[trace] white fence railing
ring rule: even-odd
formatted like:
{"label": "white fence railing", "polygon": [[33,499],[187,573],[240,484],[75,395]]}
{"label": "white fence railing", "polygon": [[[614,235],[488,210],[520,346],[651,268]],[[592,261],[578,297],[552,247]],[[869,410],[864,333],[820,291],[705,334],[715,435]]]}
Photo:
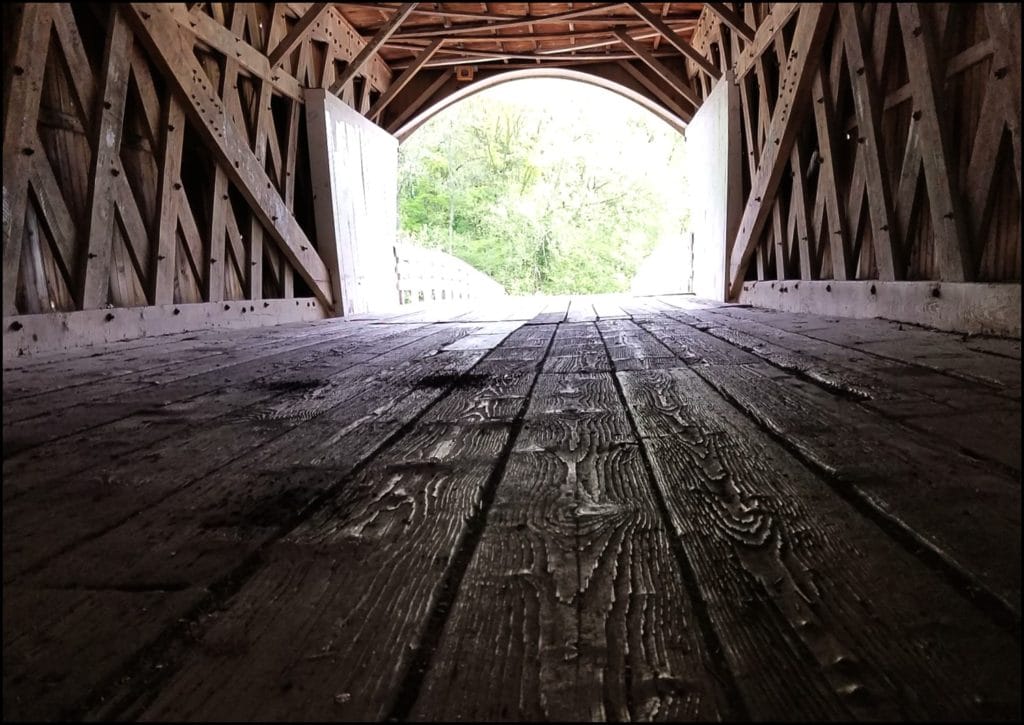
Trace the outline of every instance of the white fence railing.
{"label": "white fence railing", "polygon": [[491,298],[506,295],[505,288],[489,276],[457,258],[440,250],[424,248],[398,242],[395,246],[396,269],[398,281],[399,305],[419,303]]}
{"label": "white fence railing", "polygon": [[662,240],[638,266],[631,284],[630,293],[637,295],[646,295],[688,293],[694,291],[695,256],[695,238],[693,233],[686,231],[678,236]]}

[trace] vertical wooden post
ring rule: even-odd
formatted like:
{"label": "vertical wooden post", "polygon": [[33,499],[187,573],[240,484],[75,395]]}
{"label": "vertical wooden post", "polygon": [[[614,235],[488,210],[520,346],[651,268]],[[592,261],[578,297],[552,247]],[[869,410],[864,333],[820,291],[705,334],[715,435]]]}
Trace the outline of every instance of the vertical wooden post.
{"label": "vertical wooden post", "polygon": [[953,189],[954,178],[948,163],[955,155],[949,132],[945,126],[937,99],[941,97],[945,78],[945,70],[939,62],[930,23],[923,16],[924,9],[916,3],[897,3],[914,105],[913,122],[918,126],[919,140],[938,259],[942,280],[966,281],[974,278],[974,264],[967,234],[966,215],[959,195]]}
{"label": "vertical wooden post", "polygon": [[181,188],[180,169],[185,120],[183,109],[174,94],[168,91],[165,105],[161,115],[162,153],[160,161],[160,174],[158,192],[157,230],[157,250],[152,256],[151,273],[152,297],[155,305],[173,303],[174,277],[176,266],[178,216],[175,191]]}
{"label": "vertical wooden post", "polygon": [[16,314],[15,303],[28,197],[30,156],[44,153],[37,141],[36,127],[47,52],[50,27],[50,10],[48,5],[25,3],[21,9],[18,25],[13,34],[15,46],[10,67],[5,69],[5,111],[2,164],[3,172],[3,315]]}
{"label": "vertical wooden post", "polygon": [[[203,294],[208,302],[223,301],[224,295],[225,276],[228,269],[226,244],[227,227],[226,214],[233,213],[229,208],[228,181],[226,173],[218,164],[214,164],[214,176],[211,193],[210,216],[208,231],[208,246],[203,283]],[[236,86],[238,71],[238,61],[228,53],[225,60],[220,82],[219,94],[225,108],[233,119],[239,120],[240,111],[238,107]],[[246,15],[237,3],[233,9],[229,28],[237,37],[242,34]]]}
{"label": "vertical wooden post", "polygon": [[[254,300],[263,298],[262,285],[263,272],[262,268],[263,252],[263,228],[254,215],[250,215],[248,222],[248,234],[247,259],[245,263],[249,298]],[[262,80],[257,80],[258,91],[255,98],[256,105],[254,127],[254,154],[261,165],[265,164],[268,134],[267,129],[271,101],[270,84]]]}
{"label": "vertical wooden post", "polygon": [[127,91],[132,34],[120,10],[115,5],[111,10],[103,64],[103,76],[98,96],[101,106],[93,136],[94,155],[90,179],[89,203],[90,213],[87,229],[87,247],[80,264],[80,279],[77,302],[81,309],[95,309],[106,304],[109,291],[109,275],[115,219],[114,178],[120,174],[120,151]]}
{"label": "vertical wooden post", "polygon": [[874,69],[864,52],[864,31],[859,13],[861,7],[852,3],[840,3],[839,8],[841,30],[851,78],[859,133],[860,152],[864,159],[871,224],[871,231],[879,279],[894,280],[904,277],[900,251],[895,235],[890,185],[881,143],[881,119],[882,105]]}
{"label": "vertical wooden post", "polygon": [[848,251],[850,245],[848,227],[840,204],[838,192],[838,180],[835,162],[836,144],[837,140],[832,96],[833,92],[822,68],[819,68],[816,74],[812,91],[814,112],[821,164],[819,171],[819,191],[824,194],[826,218],[822,225],[827,235],[832,266],[832,278],[836,280],[845,280],[849,278]]}

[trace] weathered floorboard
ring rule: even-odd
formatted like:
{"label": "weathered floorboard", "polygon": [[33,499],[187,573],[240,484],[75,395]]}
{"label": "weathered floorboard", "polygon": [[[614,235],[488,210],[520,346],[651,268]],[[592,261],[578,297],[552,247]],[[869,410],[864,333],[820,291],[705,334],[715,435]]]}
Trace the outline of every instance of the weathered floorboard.
{"label": "weathered floorboard", "polygon": [[[199,649],[142,714],[146,718],[237,717],[240,698],[259,707],[243,717],[346,719],[384,718],[393,706],[412,652],[410,646],[421,634],[444,577],[465,536],[467,524],[481,504],[484,489],[509,439],[511,418],[507,412],[485,420],[450,424],[426,418],[347,485],[320,511],[267,552],[267,563],[231,603],[248,613],[246,623],[210,621],[208,635],[214,641],[233,636],[248,654],[254,668],[225,667],[224,654]],[[248,694],[273,686],[281,695],[271,709]],[[470,377],[465,387],[455,388],[453,398],[472,399],[476,391]],[[338,668],[344,662],[361,662],[361,668]],[[261,633],[256,640],[247,640],[246,632]],[[512,393],[521,382],[511,378]],[[526,404],[522,397],[513,415]],[[282,678],[293,684],[282,688]],[[334,573],[347,572],[342,580]]]}
{"label": "weathered floorboard", "polygon": [[631,434],[610,374],[542,375],[488,518],[488,524],[466,576],[412,714],[416,720],[659,720],[714,719],[722,716],[725,697],[703,666],[704,646],[636,444]]}
{"label": "weathered floorboard", "polygon": [[[763,718],[784,718],[796,711],[807,717],[874,719],[954,717],[957,712],[986,712],[988,717],[1013,717],[1019,666],[1013,638],[975,609],[970,600],[953,592],[945,581],[895,544],[746,419],[691,370],[618,373],[673,522],[693,567],[704,600],[749,709]],[[927,612],[938,597],[944,602],[941,619]],[[895,683],[914,682],[912,692]]]}
{"label": "weathered floorboard", "polygon": [[681,296],[615,298],[501,300],[475,310],[459,305],[258,329],[178,334],[5,363],[4,450],[4,714],[6,719],[449,719],[453,720],[1014,719],[1019,715],[1020,341],[952,335],[879,320],[849,320],[774,312]]}
{"label": "weathered floorboard", "polygon": [[[693,366],[693,370],[767,429],[784,439],[788,445],[825,474],[835,479],[879,518],[901,530],[919,546],[926,547],[975,584],[987,590],[1019,619],[1020,583],[1019,549],[1015,554],[1006,550],[1006,540],[1020,534],[1020,486],[1009,474],[979,466],[977,462],[896,423],[790,376],[779,376],[764,362],[753,364],[714,364]],[[710,336],[692,329],[688,332],[676,329],[683,340]]]}

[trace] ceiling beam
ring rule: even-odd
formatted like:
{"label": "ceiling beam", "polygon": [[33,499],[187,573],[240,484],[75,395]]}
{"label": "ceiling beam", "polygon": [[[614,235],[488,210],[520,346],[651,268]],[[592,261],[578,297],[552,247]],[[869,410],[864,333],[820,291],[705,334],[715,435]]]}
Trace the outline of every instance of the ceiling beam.
{"label": "ceiling beam", "polygon": [[[530,61],[533,68],[543,64],[537,61],[548,61],[550,65],[563,65],[570,62],[610,62],[622,60],[635,60],[637,56],[631,52],[595,53],[556,56],[543,53],[537,54],[524,53],[520,54],[484,51],[466,51],[442,49],[439,53],[461,53],[461,57],[445,58],[429,61],[424,67],[433,68],[469,64],[480,64],[511,60]],[[652,55],[656,58],[681,58],[675,50],[658,52]],[[404,70],[409,65],[402,63],[392,66],[393,71]]]}
{"label": "ceiling beam", "polygon": [[366,44],[356,57],[349,63],[339,78],[330,86],[329,93],[336,96],[344,87],[360,70],[363,66],[380,48],[392,35],[415,8],[417,3],[413,2],[404,4],[377,32]]}
{"label": "ceiling beam", "polygon": [[627,3],[611,3],[544,16],[526,16],[514,21],[463,25],[446,28],[416,29],[395,36],[403,39],[444,36],[449,36],[473,33],[477,31],[498,31],[511,28],[553,22],[564,22],[572,18],[577,18],[592,15],[621,7]]}
{"label": "ceiling beam", "polygon": [[[446,18],[477,20],[515,20],[522,16],[487,13],[463,12],[447,10],[425,9],[415,9],[412,14],[421,15],[427,15]],[[366,2],[360,3],[334,3],[340,8],[359,10],[394,11],[402,9],[400,5],[386,5],[379,3],[375,3],[369,6]]]}
{"label": "ceiling beam", "polygon": [[717,3],[709,2],[704,4],[721,19],[721,21],[744,38],[748,43],[753,41],[755,36],[755,32],[743,19],[739,14],[735,12],[723,3]]}
{"label": "ceiling beam", "polygon": [[643,62],[660,77],[672,88],[696,107],[700,107],[701,101],[691,87],[673,73],[653,55],[651,51],[622,30],[614,30],[615,36],[625,45]]}
{"label": "ceiling beam", "polygon": [[390,86],[371,108],[367,114],[367,118],[373,121],[378,117],[386,106],[412,79],[415,75],[435,54],[445,39],[439,37],[420,53],[398,78],[394,80]]}
{"label": "ceiling beam", "polygon": [[[564,32],[547,32],[527,33],[501,36],[491,35],[477,35],[461,36],[457,39],[459,43],[494,43],[540,41],[549,41],[590,38],[607,38],[612,30],[606,28],[599,30],[582,31],[574,33]],[[644,30],[644,35],[634,37],[653,37],[657,33],[646,31],[646,24],[633,21],[630,25],[623,22],[622,26],[629,30]],[[696,20],[689,21],[673,21],[680,26],[672,29],[676,32],[691,30],[696,27]],[[405,42],[412,42],[417,39],[413,39]]]}
{"label": "ceiling beam", "polygon": [[275,67],[285,59],[302,41],[313,25],[329,7],[331,3],[324,2],[313,4],[269,55],[269,63],[271,68]]}
{"label": "ceiling beam", "polygon": [[721,76],[721,72],[698,51],[672,29],[659,17],[652,13],[642,3],[632,2],[630,6],[634,12],[654,29],[668,42],[681,52],[685,56],[691,59],[705,72],[717,81]]}

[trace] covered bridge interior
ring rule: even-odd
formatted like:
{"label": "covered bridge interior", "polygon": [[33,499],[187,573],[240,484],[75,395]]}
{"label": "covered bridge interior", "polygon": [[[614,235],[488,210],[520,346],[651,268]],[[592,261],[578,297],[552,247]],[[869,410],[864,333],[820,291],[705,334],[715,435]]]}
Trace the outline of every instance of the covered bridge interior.
{"label": "covered bridge interior", "polygon": [[[1020,550],[1021,16],[1017,3],[92,3],[3,4],[3,709],[5,719],[451,720],[1020,719]],[[437,306],[398,307],[395,246],[397,145],[437,111],[493,84],[529,76],[569,77],[634,99],[685,133],[700,175],[695,296],[455,299]]]}

